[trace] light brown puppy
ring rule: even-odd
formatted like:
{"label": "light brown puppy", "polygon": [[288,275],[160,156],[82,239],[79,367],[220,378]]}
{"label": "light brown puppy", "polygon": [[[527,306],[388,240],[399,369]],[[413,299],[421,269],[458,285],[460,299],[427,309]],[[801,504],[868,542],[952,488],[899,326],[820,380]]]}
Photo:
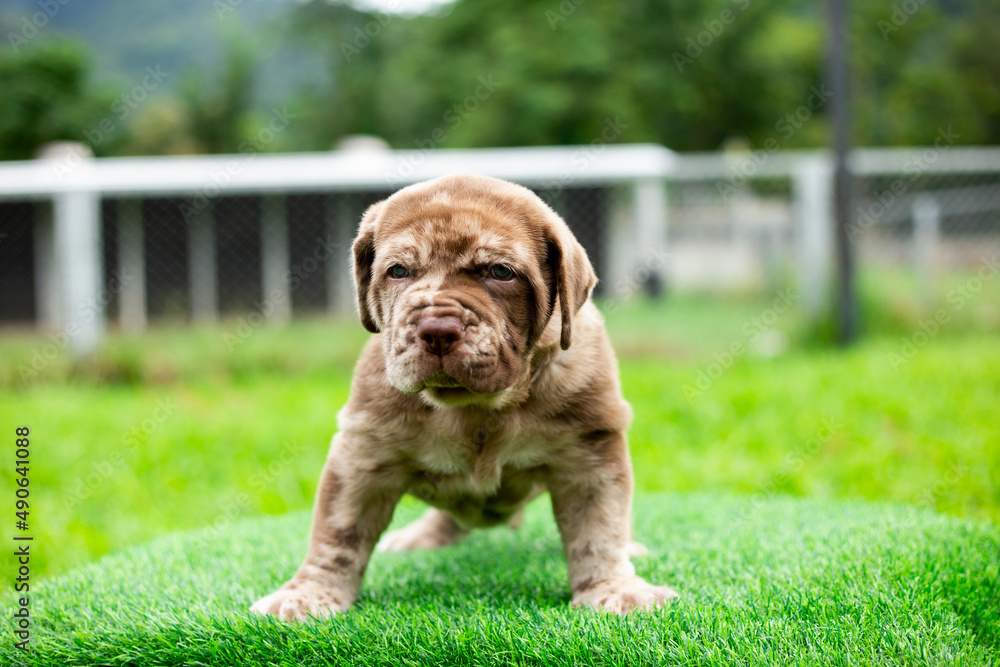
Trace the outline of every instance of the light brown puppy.
{"label": "light brown puppy", "polygon": [[643,549],[630,541],[633,479],[625,434],[632,414],[620,391],[616,360],[599,313],[589,298],[597,279],[585,252],[562,219],[529,190],[501,180],[475,176],[450,176],[404,188],[366,211],[353,247],[358,308],[363,325],[374,334],[356,366],[350,399],[341,412],[317,493],[310,545],[303,564],[289,582],[253,605],[253,610],[293,621],[345,611],[355,601],[369,557],[403,493],[412,493],[432,506],[419,521],[385,536],[380,546],[388,550],[432,549],[457,542],[472,528],[518,523],[523,505],[543,491],[548,490],[567,558],[573,605],[587,605],[619,613],[660,605],[677,595],[670,588],[652,585],[636,576],[628,555]]}

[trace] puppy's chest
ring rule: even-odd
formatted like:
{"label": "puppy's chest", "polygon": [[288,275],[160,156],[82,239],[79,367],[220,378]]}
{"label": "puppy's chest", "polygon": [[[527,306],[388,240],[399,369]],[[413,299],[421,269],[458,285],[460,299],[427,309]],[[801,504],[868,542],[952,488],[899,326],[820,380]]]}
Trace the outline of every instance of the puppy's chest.
{"label": "puppy's chest", "polygon": [[445,416],[428,422],[410,445],[410,454],[423,473],[449,479],[454,484],[468,487],[468,491],[488,493],[498,486],[503,475],[509,472],[524,470],[545,465],[560,447],[564,435],[533,425],[527,425],[517,416],[500,417],[488,415],[478,419],[464,419]]}

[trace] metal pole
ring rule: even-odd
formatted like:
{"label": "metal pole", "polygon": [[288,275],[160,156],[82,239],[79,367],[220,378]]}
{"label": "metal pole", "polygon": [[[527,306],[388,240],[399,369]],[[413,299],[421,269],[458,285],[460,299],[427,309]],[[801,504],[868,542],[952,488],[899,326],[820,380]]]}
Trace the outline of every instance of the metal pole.
{"label": "metal pole", "polygon": [[634,184],[635,225],[638,244],[636,249],[634,263],[631,267],[638,277],[645,273],[645,284],[641,286],[652,296],[658,296],[667,267],[661,265],[659,259],[667,255],[667,221],[668,211],[665,182],[661,177],[637,179]]}
{"label": "metal pole", "polygon": [[216,246],[214,216],[211,205],[205,209],[199,211],[188,227],[189,257],[189,272],[192,318],[195,323],[214,322],[218,316],[218,278],[216,262]]}
{"label": "metal pole", "polygon": [[921,305],[925,314],[932,313],[937,301],[937,296],[934,292],[936,268],[936,260],[935,253],[940,240],[940,206],[932,195],[922,194],[916,197],[912,206],[912,216],[914,225],[913,238],[913,255],[914,273],[919,280]]}
{"label": "metal pole", "polygon": [[101,250],[101,231],[100,198],[96,191],[81,189],[63,191],[56,194],[54,205],[54,245],[59,285],[58,289],[60,310],[59,321],[67,335],[70,351],[77,357],[89,355],[97,350],[105,335],[105,301],[108,294],[101,287],[103,280],[103,260]]}
{"label": "metal pole", "polygon": [[142,332],[147,326],[145,253],[143,203],[141,199],[123,199],[118,202],[118,247],[121,288],[119,317],[122,330],[128,333]]}
{"label": "metal pole", "polygon": [[49,200],[36,203],[34,207],[36,217],[35,222],[35,274],[37,319],[40,330],[51,331],[60,328],[60,303],[58,291],[59,286],[54,246],[54,224],[53,219],[54,201]]}
{"label": "metal pole", "polygon": [[354,292],[352,278],[353,264],[351,245],[363,212],[358,195],[338,193],[328,195],[326,203],[326,241],[334,246],[336,250],[329,255],[326,261],[327,300],[329,313],[338,315],[352,312],[354,301]]}
{"label": "metal pole", "polygon": [[848,160],[850,122],[849,113],[849,88],[846,43],[846,0],[828,0],[830,29],[829,34],[828,63],[833,121],[833,140],[835,157],[834,198],[835,242],[837,275],[837,340],[840,345],[850,344],[857,336],[857,319],[854,280],[854,264],[848,234],[850,203],[852,186]]}
{"label": "metal pole", "polygon": [[285,196],[280,195],[266,195],[261,198],[261,239],[262,289],[261,312],[271,312],[270,317],[264,316],[270,321],[283,323],[291,320],[292,310],[292,296],[288,279],[290,272],[290,254],[288,221]]}
{"label": "metal pole", "polygon": [[793,178],[793,194],[795,203],[796,233],[799,279],[803,305],[808,319],[813,323],[830,313],[830,282],[832,250],[831,246],[834,241],[834,219],[831,205],[834,199],[832,165],[825,155],[797,159],[792,170]]}

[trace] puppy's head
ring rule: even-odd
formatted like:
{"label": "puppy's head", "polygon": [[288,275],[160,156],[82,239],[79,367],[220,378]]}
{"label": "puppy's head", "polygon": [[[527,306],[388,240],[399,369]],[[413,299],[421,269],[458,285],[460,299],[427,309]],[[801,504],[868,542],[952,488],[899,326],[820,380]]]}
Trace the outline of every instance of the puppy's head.
{"label": "puppy's head", "polygon": [[508,182],[480,176],[450,176],[404,188],[366,211],[353,247],[358,310],[363,324],[372,333],[381,332],[388,379],[401,392],[420,392],[435,405],[491,404],[525,374],[532,352],[553,315],[559,317],[561,348],[570,347],[573,317],[588,298],[597,280],[587,256],[564,222],[531,191]]}

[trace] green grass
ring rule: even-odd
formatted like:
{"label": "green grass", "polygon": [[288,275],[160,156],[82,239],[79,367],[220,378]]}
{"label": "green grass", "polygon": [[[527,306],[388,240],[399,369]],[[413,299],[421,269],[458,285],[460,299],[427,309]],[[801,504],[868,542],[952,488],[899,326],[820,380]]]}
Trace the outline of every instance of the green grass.
{"label": "green grass", "polygon": [[[243,520],[223,529],[168,536],[119,553],[37,586],[31,602],[35,622],[32,651],[23,655],[13,648],[7,612],[0,652],[4,664],[63,665],[294,665],[306,664],[589,665],[681,664],[698,665],[851,664],[996,664],[1000,659],[1000,530],[996,525],[949,517],[907,507],[772,498],[755,504],[746,498],[711,495],[650,494],[640,498],[635,505],[636,536],[650,547],[652,556],[636,560],[638,574],[679,589],[682,597],[667,609],[621,617],[570,608],[564,561],[547,501],[535,502],[521,531],[502,529],[474,533],[465,543],[438,552],[375,554],[357,607],[331,621],[292,625],[248,615],[245,607],[289,577],[302,557],[308,526],[307,513]],[[397,526],[416,516],[416,508],[410,504],[397,511]]]}

